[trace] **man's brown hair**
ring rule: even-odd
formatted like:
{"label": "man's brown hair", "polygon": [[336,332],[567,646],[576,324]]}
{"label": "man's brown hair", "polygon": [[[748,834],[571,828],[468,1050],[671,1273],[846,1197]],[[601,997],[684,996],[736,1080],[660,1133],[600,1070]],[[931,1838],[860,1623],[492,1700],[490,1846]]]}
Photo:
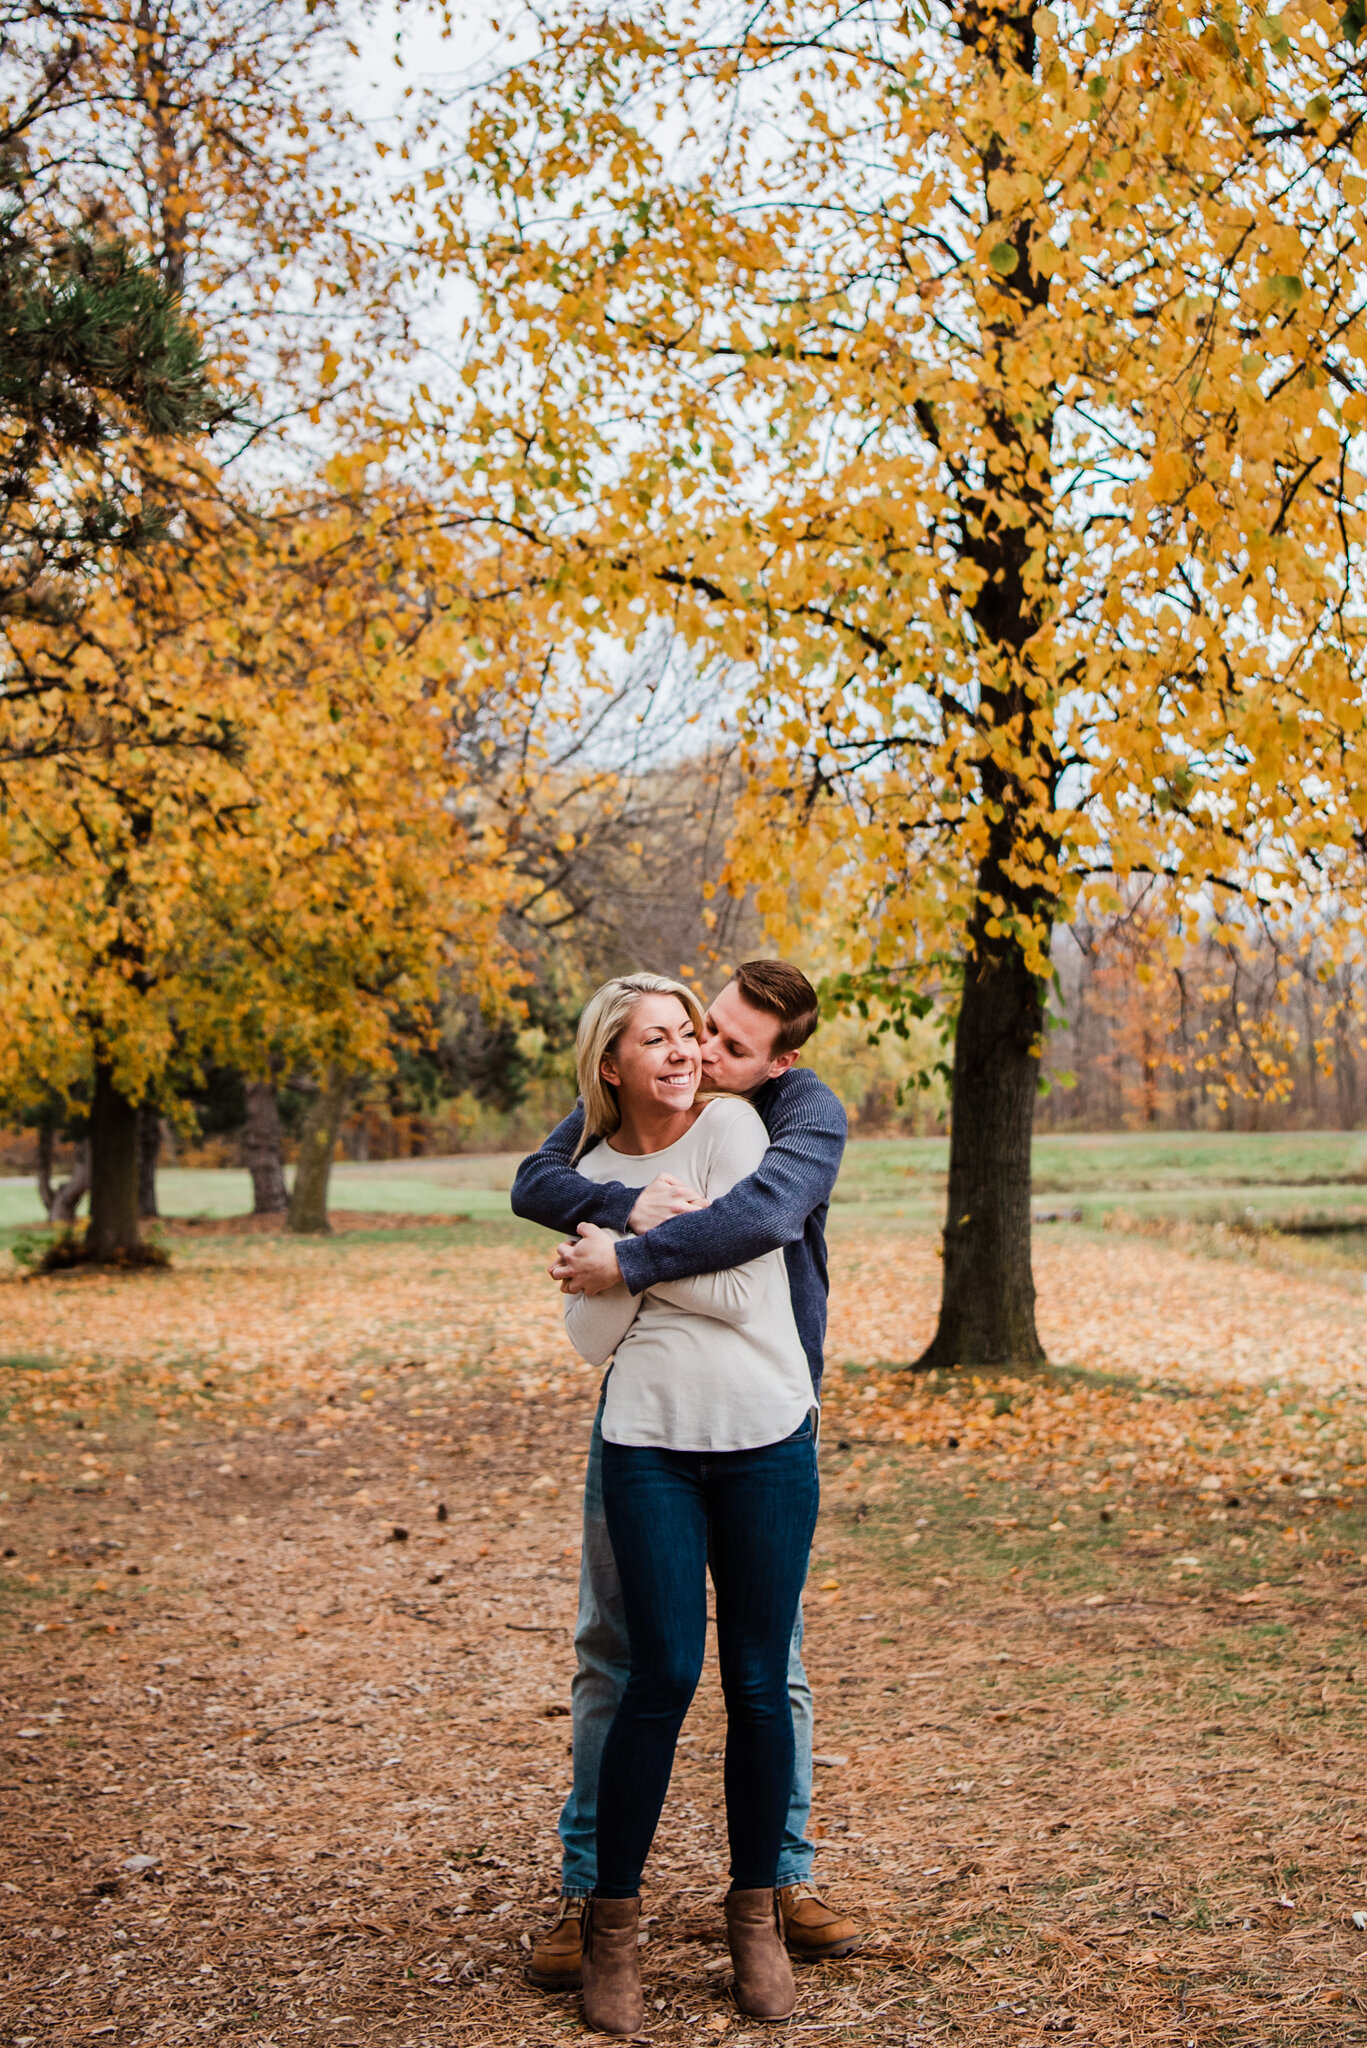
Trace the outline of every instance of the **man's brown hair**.
{"label": "man's brown hair", "polygon": [[779,1023],[772,1050],[774,1057],[798,1051],[816,1029],[819,1018],[818,997],[810,982],[797,968],[783,961],[757,960],[739,964],[732,976],[746,1002],[754,1008],[777,1018]]}

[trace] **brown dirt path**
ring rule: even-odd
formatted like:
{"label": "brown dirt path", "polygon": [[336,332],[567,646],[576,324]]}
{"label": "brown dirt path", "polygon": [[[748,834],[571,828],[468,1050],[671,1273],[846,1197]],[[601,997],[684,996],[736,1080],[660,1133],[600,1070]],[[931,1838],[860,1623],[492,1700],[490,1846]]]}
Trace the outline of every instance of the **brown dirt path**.
{"label": "brown dirt path", "polygon": [[[193,2042],[516,2048],[584,2038],[576,2007],[529,1991],[520,1965],[556,1883],[554,1820],[565,1781],[580,1462],[592,1409],[592,1376],[557,1369],[538,1393],[474,1376],[418,1396],[400,1361],[366,1406],[321,1395],[228,1422],[201,1412],[176,1442],[131,1415],[102,1433],[96,1485],[53,1463],[9,1497],[0,1668],[0,2037],[13,2048],[173,2048]],[[809,1663],[818,1695],[820,1875],[874,1930],[862,1956],[803,1975],[794,2037],[877,2048],[925,2043],[1332,2044],[1367,2041],[1363,1772],[1366,1586],[1357,1506],[1278,1479],[1219,1507],[1166,1458],[1149,1488],[1107,1493],[1094,1442],[1069,1450],[1073,1394],[1063,1388],[1007,1473],[999,1440],[1012,1416],[981,1382],[916,1399],[910,1442],[861,1433],[855,1381],[833,1407],[809,1614]],[[650,1880],[646,1965],[652,2042],[769,2041],[729,2005],[721,1930],[720,1721],[712,1672],[691,1718]],[[13,1463],[55,1457],[18,1430]],[[281,1318],[301,1286],[298,1264],[282,1275]],[[1181,1265],[1155,1251],[1171,1292]],[[896,1417],[896,1389],[867,1410]]]}

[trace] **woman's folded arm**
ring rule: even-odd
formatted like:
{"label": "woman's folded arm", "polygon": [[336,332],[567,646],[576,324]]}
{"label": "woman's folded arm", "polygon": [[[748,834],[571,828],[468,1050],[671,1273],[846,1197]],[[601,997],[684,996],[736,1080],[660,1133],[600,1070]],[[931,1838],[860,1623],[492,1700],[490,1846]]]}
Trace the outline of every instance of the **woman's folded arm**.
{"label": "woman's folded arm", "polygon": [[761,1261],[753,1260],[725,1270],[654,1284],[647,1291],[649,1295],[679,1308],[736,1326],[746,1323],[754,1314],[765,1292],[764,1271]]}
{"label": "woman's folded arm", "polygon": [[640,1305],[641,1296],[630,1293],[623,1281],[594,1296],[572,1294],[567,1297],[564,1318],[567,1333],[576,1351],[592,1365],[601,1366],[606,1364],[631,1327]]}

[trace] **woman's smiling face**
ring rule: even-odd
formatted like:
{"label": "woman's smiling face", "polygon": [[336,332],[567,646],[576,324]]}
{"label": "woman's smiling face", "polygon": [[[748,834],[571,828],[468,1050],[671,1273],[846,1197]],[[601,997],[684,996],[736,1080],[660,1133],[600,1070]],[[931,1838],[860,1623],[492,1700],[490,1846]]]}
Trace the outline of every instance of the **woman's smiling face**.
{"label": "woman's smiling face", "polygon": [[701,1078],[701,1054],[693,1021],[677,997],[665,993],[643,996],[633,1010],[611,1053],[602,1059],[602,1077],[618,1089],[620,1106],[636,1113],[660,1110],[683,1111],[692,1106]]}

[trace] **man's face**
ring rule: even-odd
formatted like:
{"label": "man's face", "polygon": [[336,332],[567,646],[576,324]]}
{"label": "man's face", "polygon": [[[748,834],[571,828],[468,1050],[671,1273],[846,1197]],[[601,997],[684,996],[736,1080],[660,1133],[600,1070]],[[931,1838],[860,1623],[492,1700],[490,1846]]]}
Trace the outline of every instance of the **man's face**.
{"label": "man's face", "polygon": [[774,1054],[773,1046],[779,1029],[779,1019],[748,1004],[735,981],[726,984],[711,1004],[705,1016],[702,1043],[703,1087],[749,1096],[767,1080],[793,1066],[797,1053]]}

